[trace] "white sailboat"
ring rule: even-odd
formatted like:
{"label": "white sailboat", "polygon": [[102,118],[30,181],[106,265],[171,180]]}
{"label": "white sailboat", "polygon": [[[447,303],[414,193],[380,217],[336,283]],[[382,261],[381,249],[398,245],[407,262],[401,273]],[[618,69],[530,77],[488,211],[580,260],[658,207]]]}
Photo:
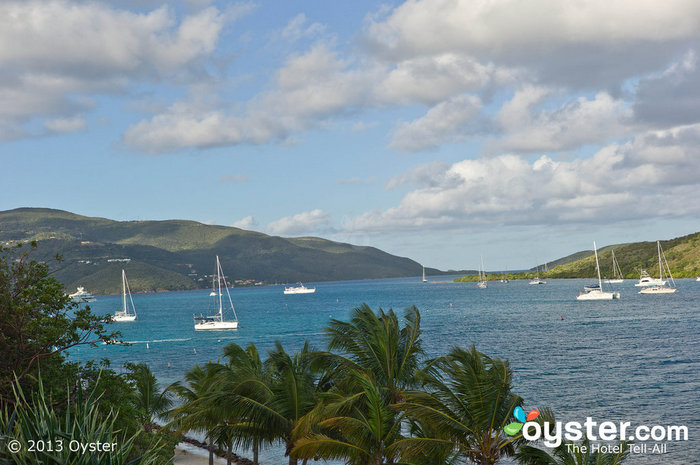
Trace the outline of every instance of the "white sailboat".
{"label": "white sailboat", "polygon": [[598,279],[598,285],[595,287],[591,286],[586,288],[586,292],[580,293],[576,300],[611,300],[620,298],[620,292],[606,292],[602,290],[602,284],[599,265],[596,244],[594,240],[594,251],[596,262],[596,268]]}
{"label": "white sailboat", "polygon": [[427,280],[425,276],[425,268],[423,265],[422,274],[422,281],[423,283],[427,283]]}
{"label": "white sailboat", "polygon": [[[228,330],[237,329],[238,325],[238,321],[236,313],[232,303],[229,290],[220,262],[217,254],[216,259],[217,276],[216,289],[214,289],[215,297],[218,296],[218,315],[206,316],[193,317],[195,321],[194,330]],[[222,289],[225,289],[232,312],[234,316],[234,320],[228,321],[224,320],[223,311],[224,303]]]}
{"label": "white sailboat", "polygon": [[[641,294],[667,294],[676,292],[675,282],[670,271],[668,264],[659,242],[658,240],[657,245],[659,265],[659,281],[663,284],[657,284],[645,287],[638,292]],[[666,273],[668,273],[669,281],[673,284],[668,286],[667,287],[668,282],[664,278]],[[662,263],[662,257],[663,259],[663,266]]]}
{"label": "white sailboat", "polygon": [[482,289],[486,289],[487,288],[487,284],[485,272],[483,262],[483,255],[481,258],[481,266],[479,269],[479,281],[477,282],[477,286]]}
{"label": "white sailboat", "polygon": [[308,288],[304,286],[300,281],[297,286],[293,286],[285,287],[284,290],[284,294],[304,294],[315,293],[316,288]]}
{"label": "white sailboat", "polygon": [[[122,310],[115,312],[112,317],[112,321],[118,322],[122,322],[133,321],[137,318],[126,275],[124,270],[122,270],[122,288],[123,286]],[[127,304],[127,294],[128,294],[130,306],[131,306],[131,314],[129,311],[129,307]]]}
{"label": "white sailboat", "polygon": [[618,263],[615,257],[614,250],[611,251],[612,256],[613,268],[613,272],[614,278],[604,280],[605,283],[616,284],[623,283],[624,281],[622,273]]}

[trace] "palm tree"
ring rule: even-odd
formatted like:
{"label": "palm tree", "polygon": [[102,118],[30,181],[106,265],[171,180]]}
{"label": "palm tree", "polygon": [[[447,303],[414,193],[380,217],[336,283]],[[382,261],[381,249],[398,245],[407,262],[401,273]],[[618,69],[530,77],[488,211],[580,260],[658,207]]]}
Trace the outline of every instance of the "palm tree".
{"label": "palm tree", "polygon": [[424,391],[417,390],[405,393],[405,399],[395,406],[415,421],[424,425],[430,437],[412,437],[398,441],[395,447],[404,459],[418,458],[433,455],[447,455],[450,451],[460,458],[479,464],[493,464],[505,456],[512,456],[518,444],[522,442],[522,437],[513,438],[504,433],[504,428],[509,422],[514,408],[522,404],[522,399],[511,392],[512,372],[507,362],[497,358],[491,358],[473,348],[469,350],[455,348],[446,356],[434,361],[430,369],[424,373]]}
{"label": "palm tree", "polygon": [[[295,435],[301,437],[291,455],[301,458],[345,459],[350,464],[393,464],[397,458],[395,443],[402,439],[401,431],[405,421],[401,413],[390,406],[401,400],[406,389],[415,387],[422,354],[420,334],[420,314],[414,306],[405,311],[405,324],[402,328],[393,310],[385,312],[380,308],[376,314],[367,304],[354,309],[350,322],[333,320],[327,330],[330,336],[329,351],[315,354],[315,366],[325,371],[319,383],[325,392],[320,395],[320,404],[301,421],[295,431]],[[330,351],[339,350],[339,354]]]}
{"label": "palm tree", "polygon": [[302,438],[297,441],[291,455],[301,458],[343,459],[347,465],[368,465],[394,464],[398,454],[390,451],[393,445],[401,438],[402,417],[389,408],[382,388],[373,381],[360,372],[355,372],[349,376],[356,376],[355,384],[361,388],[359,392],[342,394],[336,390],[322,395],[322,402],[306,420],[313,421],[313,428],[301,424],[296,433],[305,432]]}
{"label": "palm tree", "polygon": [[134,389],[131,396],[131,402],[137,412],[137,417],[145,432],[152,432],[153,422],[156,417],[163,417],[165,412],[170,409],[173,403],[171,390],[167,389],[161,391],[158,381],[151,371],[147,364],[143,363],[136,364],[128,363],[124,366],[130,371],[128,377],[133,383]]}
{"label": "palm tree", "polygon": [[[229,352],[231,365],[236,365],[228,375],[219,378],[228,379],[223,386],[228,386],[210,396],[210,402],[216,404],[219,409],[225,412],[229,419],[238,419],[231,425],[240,436],[239,443],[253,445],[267,443],[282,442],[285,446],[285,456],[289,456],[295,440],[292,436],[292,432],[299,419],[314,407],[316,400],[315,391],[316,387],[315,378],[311,371],[311,350],[307,341],[300,352],[289,355],[280,343],[276,342],[275,349],[270,351],[261,371],[256,358],[257,351],[250,348],[246,356],[241,353],[240,348],[232,347]],[[290,456],[289,461],[290,465],[296,465],[296,459]]]}
{"label": "palm tree", "polygon": [[260,445],[264,442],[273,442],[274,438],[265,431],[260,430],[243,417],[239,407],[240,403],[232,400],[237,396],[245,397],[262,405],[268,402],[274,396],[270,386],[271,382],[270,371],[266,368],[254,344],[250,343],[245,349],[235,343],[231,343],[224,348],[224,357],[228,359],[226,365],[218,365],[217,378],[217,390],[212,395],[212,402],[222,407],[223,424],[217,429],[218,436],[228,436],[228,457],[226,461],[230,461],[232,446],[252,448],[254,465],[258,464],[259,451]]}
{"label": "palm tree", "polygon": [[[415,306],[405,309],[405,326],[401,327],[398,318],[392,309],[387,312],[380,308],[376,314],[368,305],[364,304],[353,310],[351,320],[347,322],[332,320],[327,330],[330,339],[327,352],[315,354],[316,365],[325,370],[329,379],[336,383],[342,383],[349,373],[358,372],[363,373],[378,385],[389,403],[398,402],[402,391],[416,385],[416,377],[423,354],[420,325],[420,313]],[[353,375],[349,379],[350,383],[357,378]],[[338,355],[331,351],[340,351]]]}
{"label": "palm tree", "polygon": [[209,464],[213,465],[214,444],[215,440],[214,431],[220,422],[220,411],[217,405],[211,402],[211,394],[214,390],[217,377],[218,368],[216,364],[209,362],[202,367],[197,364],[185,374],[186,386],[178,382],[173,384],[171,388],[182,401],[181,405],[171,410],[167,413],[173,420],[166,426],[175,426],[180,432],[193,431],[204,432],[209,445]]}

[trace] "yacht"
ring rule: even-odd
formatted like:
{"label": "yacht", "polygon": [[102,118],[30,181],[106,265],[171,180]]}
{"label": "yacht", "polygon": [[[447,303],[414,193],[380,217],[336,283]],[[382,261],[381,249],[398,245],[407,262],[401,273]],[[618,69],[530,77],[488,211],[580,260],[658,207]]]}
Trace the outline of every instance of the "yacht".
{"label": "yacht", "polygon": [[91,302],[95,302],[97,298],[90,293],[83,288],[85,287],[77,287],[77,292],[69,295],[69,296],[73,301],[78,303]]}
{"label": "yacht", "polygon": [[640,279],[638,283],[635,283],[636,288],[637,287],[658,286],[662,286],[666,284],[666,281],[660,278],[654,278],[649,275],[646,270],[642,269],[640,275]]}
{"label": "yacht", "polygon": [[306,294],[315,293],[316,288],[308,288],[306,287],[301,283],[299,281],[298,286],[294,286],[286,287],[284,289],[284,294]]}

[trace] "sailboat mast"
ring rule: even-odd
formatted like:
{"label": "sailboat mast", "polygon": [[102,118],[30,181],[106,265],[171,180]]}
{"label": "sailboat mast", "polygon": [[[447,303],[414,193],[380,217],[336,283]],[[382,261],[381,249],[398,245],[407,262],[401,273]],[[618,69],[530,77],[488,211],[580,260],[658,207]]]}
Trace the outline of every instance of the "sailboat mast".
{"label": "sailboat mast", "polygon": [[657,241],[658,256],[659,264],[659,279],[662,280],[663,280],[663,275],[661,257],[661,252],[660,241]]}
{"label": "sailboat mast", "polygon": [[123,300],[123,310],[126,314],[127,310],[126,293],[126,283],[125,272],[126,271],[122,270]]}
{"label": "sailboat mast", "polygon": [[216,256],[217,264],[217,273],[218,287],[219,307],[220,321],[223,321],[222,302],[221,281],[221,274],[222,272],[220,263],[218,255]]}
{"label": "sailboat mast", "polygon": [[596,262],[596,267],[598,279],[599,289],[602,293],[602,282],[600,272],[599,263],[598,259],[596,242],[594,240],[594,251]]}

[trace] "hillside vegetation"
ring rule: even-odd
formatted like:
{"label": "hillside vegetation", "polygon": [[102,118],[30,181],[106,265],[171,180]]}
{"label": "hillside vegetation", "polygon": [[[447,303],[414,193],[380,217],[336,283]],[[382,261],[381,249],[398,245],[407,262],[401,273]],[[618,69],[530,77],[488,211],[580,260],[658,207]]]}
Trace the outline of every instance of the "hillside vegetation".
{"label": "hillside vegetation", "polygon": [[[372,247],[357,246],[313,237],[283,238],[231,227],[207,225],[191,221],[176,220],[158,221],[117,221],[83,216],[60,210],[37,208],[21,208],[0,213],[0,242],[9,243],[33,240],[39,241],[39,253],[48,258],[61,253],[64,261],[52,272],[69,290],[81,285],[95,293],[121,293],[120,269],[125,268],[133,292],[203,288],[211,285],[215,256],[219,255],[229,282],[237,285],[399,277],[420,275],[422,266],[413,260],[392,255]],[[439,270],[425,270],[430,274]]]}
{"label": "hillside vegetation", "polygon": [[[614,250],[616,259],[625,278],[630,279],[639,279],[641,269],[645,269],[653,276],[658,276],[658,258],[656,242],[639,242],[606,247],[598,251],[601,273],[603,277],[613,277],[612,266],[612,250]],[[690,278],[700,275],[700,232],[689,235],[661,242],[661,246],[664,252],[673,276],[677,278]],[[539,273],[550,278],[596,277],[594,251],[590,251],[590,256],[569,263],[557,266],[546,273]]]}

